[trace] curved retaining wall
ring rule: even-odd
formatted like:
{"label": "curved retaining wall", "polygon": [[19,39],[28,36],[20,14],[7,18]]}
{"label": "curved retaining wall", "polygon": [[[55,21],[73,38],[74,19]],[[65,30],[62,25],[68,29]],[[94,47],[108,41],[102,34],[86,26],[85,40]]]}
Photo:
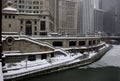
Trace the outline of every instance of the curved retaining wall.
{"label": "curved retaining wall", "polygon": [[47,69],[34,73],[31,74],[31,73],[24,76],[12,79],[8,79],[4,81],[13,81],[14,79],[14,81],[26,78],[33,77],[39,75],[41,75],[46,74],[58,71],[67,69],[74,68],[80,66],[78,67],[83,66],[84,66],[92,63],[96,61],[101,58],[104,54],[112,48],[112,45],[109,46],[105,48],[100,51],[95,55],[93,57],[84,59],[78,62],[73,63],[65,65],[60,66]]}

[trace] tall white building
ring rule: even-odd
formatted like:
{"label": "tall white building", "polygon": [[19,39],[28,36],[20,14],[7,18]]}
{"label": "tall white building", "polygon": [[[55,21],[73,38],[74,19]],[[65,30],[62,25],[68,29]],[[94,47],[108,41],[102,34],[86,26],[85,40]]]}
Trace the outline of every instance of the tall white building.
{"label": "tall white building", "polygon": [[94,8],[97,9],[102,9],[102,0],[94,0]]}
{"label": "tall white building", "polygon": [[78,5],[79,3],[78,8],[78,36],[92,35],[94,34],[94,4],[93,0],[78,0]]}
{"label": "tall white building", "polygon": [[61,33],[63,35],[67,35],[72,36],[77,34],[77,0],[58,0],[57,13],[58,11],[57,16],[58,16],[57,21],[58,22],[57,27],[57,32]]}
{"label": "tall white building", "polygon": [[83,7],[82,0],[78,0],[77,5],[78,3],[78,11],[77,24],[77,36],[82,36],[83,32],[83,22],[82,24],[83,18]]}
{"label": "tall white building", "polygon": [[94,9],[93,0],[83,0],[83,34],[91,35],[94,34]]}

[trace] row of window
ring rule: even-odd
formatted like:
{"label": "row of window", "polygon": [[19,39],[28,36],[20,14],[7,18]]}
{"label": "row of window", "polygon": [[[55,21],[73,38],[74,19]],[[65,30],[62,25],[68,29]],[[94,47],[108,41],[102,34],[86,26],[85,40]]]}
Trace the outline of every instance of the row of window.
{"label": "row of window", "polygon": [[[45,31],[46,28],[44,27],[40,27],[40,30]],[[35,31],[37,31],[37,27],[35,25],[34,30]],[[23,30],[23,26],[21,26],[20,30],[22,31]],[[9,27],[11,27],[11,24],[9,24]]]}
{"label": "row of window", "polygon": [[19,5],[20,10],[21,8],[24,9],[24,8],[27,9],[42,9],[44,7],[42,6],[29,6]]}
{"label": "row of window", "polygon": [[29,1],[19,0],[20,1],[16,0],[13,2],[23,4],[29,4],[40,5],[38,4],[43,5],[43,1],[32,1],[34,2],[27,0]]}
{"label": "row of window", "polygon": [[[41,21],[41,26],[45,26],[45,21]],[[34,22],[35,26],[37,24],[37,20],[35,20]],[[32,24],[31,20],[30,22],[27,23],[26,21],[26,24]],[[22,21],[21,19],[20,24],[23,24],[23,20]],[[47,17],[44,16],[43,18],[45,19]]]}
{"label": "row of window", "polygon": [[42,14],[44,12],[42,11],[37,11],[39,10],[34,11],[28,10],[19,10],[20,13],[38,13]]}
{"label": "row of window", "polygon": [[[44,36],[48,35],[47,34],[47,32],[40,32],[39,35]],[[38,35],[38,33],[36,32],[34,32],[34,35]]]}
{"label": "row of window", "polygon": [[[54,41],[53,44],[53,46],[58,47],[62,47],[63,46],[63,42],[61,41]],[[69,45],[70,47],[75,46],[77,45],[77,41],[69,41]],[[86,42],[85,44],[85,41],[79,41],[79,46],[85,46]],[[89,45],[95,45],[96,44],[95,40],[93,41],[89,41]]]}
{"label": "row of window", "polygon": [[[35,61],[37,57],[35,56],[37,55],[29,55],[28,58],[29,61]],[[41,54],[40,57],[41,55],[41,60],[46,59],[47,59],[48,55],[47,57],[48,54]],[[55,56],[53,52],[52,54],[51,52],[50,57],[54,57]]]}
{"label": "row of window", "polygon": [[15,19],[15,16],[9,15],[5,15],[5,17],[4,15],[5,19]]}

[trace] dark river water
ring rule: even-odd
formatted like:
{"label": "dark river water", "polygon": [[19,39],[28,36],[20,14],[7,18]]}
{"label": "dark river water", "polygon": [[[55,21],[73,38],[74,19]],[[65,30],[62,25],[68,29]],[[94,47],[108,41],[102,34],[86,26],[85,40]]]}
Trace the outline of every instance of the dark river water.
{"label": "dark river water", "polygon": [[90,65],[83,67],[79,67],[72,69],[70,69],[62,71],[49,74],[41,76],[38,76],[22,80],[20,81],[120,81],[120,45],[117,45],[113,47],[110,51],[105,54],[105,56],[98,61]]}

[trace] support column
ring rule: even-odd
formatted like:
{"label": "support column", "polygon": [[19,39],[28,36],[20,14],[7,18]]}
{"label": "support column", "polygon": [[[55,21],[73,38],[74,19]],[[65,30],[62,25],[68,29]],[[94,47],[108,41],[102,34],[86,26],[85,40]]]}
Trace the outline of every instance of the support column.
{"label": "support column", "polygon": [[79,44],[79,40],[77,40],[76,43],[76,47],[80,47]]}
{"label": "support column", "polygon": [[85,40],[86,44],[85,46],[87,46],[88,48],[89,44],[89,40]]}

